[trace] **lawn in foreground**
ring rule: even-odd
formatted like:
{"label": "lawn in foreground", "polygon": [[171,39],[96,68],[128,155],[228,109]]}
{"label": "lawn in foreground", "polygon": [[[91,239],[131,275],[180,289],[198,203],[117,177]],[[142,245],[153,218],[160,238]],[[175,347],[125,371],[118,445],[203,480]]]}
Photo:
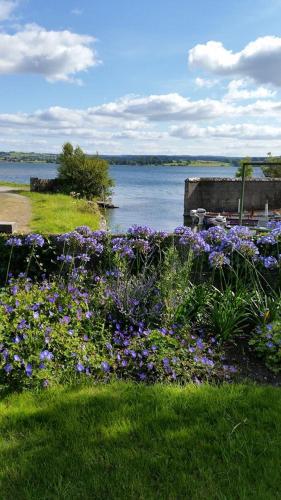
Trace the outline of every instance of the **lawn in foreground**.
{"label": "lawn in foreground", "polygon": [[280,476],[281,460],[281,388],[240,385],[225,385],[220,387],[200,386],[188,386],[184,388],[159,385],[151,386],[123,383],[114,384],[62,389],[52,389],[42,393],[25,393],[4,398],[0,404],[0,421],[1,435],[0,450],[1,498],[5,500],[12,499],[154,499],[275,499],[281,496]]}
{"label": "lawn in foreground", "polygon": [[35,232],[45,233],[58,233],[70,231],[79,226],[86,225],[94,230],[99,228],[100,222],[100,213],[97,206],[94,202],[90,209],[85,200],[78,200],[63,194],[50,194],[30,192],[21,193],[30,198],[32,205],[32,211],[31,230]]}

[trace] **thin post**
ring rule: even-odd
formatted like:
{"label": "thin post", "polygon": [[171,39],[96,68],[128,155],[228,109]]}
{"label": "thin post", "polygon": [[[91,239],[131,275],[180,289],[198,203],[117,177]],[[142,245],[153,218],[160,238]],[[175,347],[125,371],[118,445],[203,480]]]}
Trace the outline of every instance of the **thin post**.
{"label": "thin post", "polygon": [[244,162],[242,165],[242,184],[241,189],[240,204],[239,223],[239,225],[242,225],[243,215],[244,207],[244,203],[245,185],[246,169],[246,165]]}

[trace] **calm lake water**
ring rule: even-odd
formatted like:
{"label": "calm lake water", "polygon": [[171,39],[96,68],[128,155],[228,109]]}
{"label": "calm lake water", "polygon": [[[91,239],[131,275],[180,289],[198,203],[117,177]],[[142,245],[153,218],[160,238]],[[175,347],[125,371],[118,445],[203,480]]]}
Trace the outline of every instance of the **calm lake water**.
{"label": "calm lake water", "polygon": [[[172,230],[178,225],[183,223],[184,182],[187,177],[235,177],[236,167],[196,167],[191,165],[186,167],[140,166],[127,166],[117,165],[110,167],[110,173],[116,184],[114,188],[113,201],[120,208],[109,211],[109,227],[115,231],[122,231],[134,224],[148,225],[158,230]],[[56,165],[42,163],[10,163],[0,162],[0,180],[28,183],[31,176],[42,178],[51,178],[56,176]],[[256,171],[256,175],[261,176],[260,172]]]}

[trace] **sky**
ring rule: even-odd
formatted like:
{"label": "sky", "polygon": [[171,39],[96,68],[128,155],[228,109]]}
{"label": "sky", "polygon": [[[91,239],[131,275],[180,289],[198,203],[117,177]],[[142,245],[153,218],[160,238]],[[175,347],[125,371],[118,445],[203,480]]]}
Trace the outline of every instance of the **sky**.
{"label": "sky", "polygon": [[58,153],[66,140],[78,144],[88,153],[113,154],[138,154],[264,156],[270,151],[273,155],[281,155],[281,0],[38,0],[0,0],[0,151],[14,150]]}

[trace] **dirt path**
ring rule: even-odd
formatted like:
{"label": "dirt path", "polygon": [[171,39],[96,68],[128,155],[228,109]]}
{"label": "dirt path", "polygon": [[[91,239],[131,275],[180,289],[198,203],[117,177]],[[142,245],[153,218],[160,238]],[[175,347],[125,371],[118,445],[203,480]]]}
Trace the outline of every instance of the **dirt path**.
{"label": "dirt path", "polygon": [[0,221],[16,222],[16,232],[28,233],[30,230],[29,226],[31,218],[31,205],[30,200],[26,197],[22,195],[17,194],[16,191],[20,189],[4,186],[0,186]]}

